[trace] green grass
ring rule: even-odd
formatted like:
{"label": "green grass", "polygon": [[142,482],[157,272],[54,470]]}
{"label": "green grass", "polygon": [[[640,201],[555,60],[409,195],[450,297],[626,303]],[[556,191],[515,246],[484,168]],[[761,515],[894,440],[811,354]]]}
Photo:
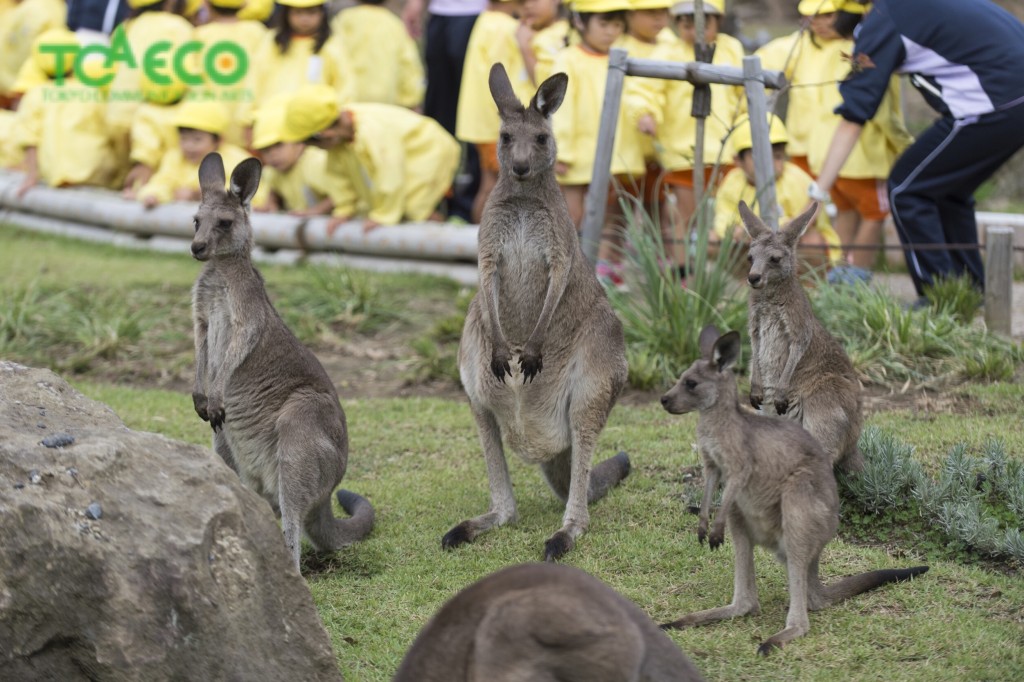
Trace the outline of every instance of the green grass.
{"label": "green grass", "polygon": [[[454,523],[485,510],[488,503],[485,469],[470,412],[464,403],[437,399],[343,400],[351,430],[351,460],[344,486],[369,496],[378,511],[378,525],[370,538],[321,564],[309,559],[306,578],[347,680],[388,680],[420,628],[446,599],[469,583],[507,565],[539,559],[545,539],[560,526],[562,509],[536,470],[512,456],[509,461],[520,513],[518,524],[493,531],[458,551],[442,552],[439,539]],[[766,552],[758,551],[757,561],[762,614],[733,622],[670,634],[710,679],[876,680],[1019,679],[1024,672],[1024,586],[1019,577],[986,570],[980,565],[919,554],[916,545],[867,547],[836,540],[825,551],[821,570],[825,579],[876,568],[930,563],[932,571],[911,583],[889,586],[811,616],[811,633],[768,659],[755,656],[757,643],[783,627],[788,602],[783,571]],[[616,407],[599,442],[598,458],[627,448],[635,466],[630,478],[592,509],[591,528],[566,561],[597,576],[639,604],[659,622],[693,610],[724,604],[731,598],[731,549],[710,551],[695,542],[696,517],[683,511],[683,470],[699,462],[692,448],[696,416],[674,417],[654,405]],[[132,428],[154,430],[201,444],[208,442],[206,427],[192,414],[190,398],[185,394],[79,382],[78,389],[111,405]],[[1002,406],[1003,429],[1024,417],[1024,386],[994,385],[967,389],[980,406]],[[893,430],[917,446],[914,414],[893,412],[873,416],[867,423]],[[958,418],[931,421],[939,442],[956,443],[965,433]],[[1009,433],[1006,440],[1011,457],[1022,458],[1024,435]]]}

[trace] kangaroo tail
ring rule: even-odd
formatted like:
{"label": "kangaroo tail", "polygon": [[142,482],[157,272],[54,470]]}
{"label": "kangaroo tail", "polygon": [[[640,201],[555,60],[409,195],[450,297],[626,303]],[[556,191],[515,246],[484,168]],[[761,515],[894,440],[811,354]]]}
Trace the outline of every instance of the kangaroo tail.
{"label": "kangaroo tail", "polygon": [[631,470],[631,463],[627,453],[621,451],[614,456],[600,463],[592,469],[587,501],[591,503],[603,498],[609,490],[627,477]]}
{"label": "kangaroo tail", "polygon": [[307,534],[315,546],[322,551],[333,551],[365,538],[372,530],[375,520],[375,512],[373,506],[365,497],[344,489],[339,489],[336,494],[338,500],[345,512],[349,514],[349,518],[338,518],[333,515],[329,497],[324,503],[307,529]]}
{"label": "kangaroo tail", "polygon": [[824,594],[830,603],[834,604],[864,592],[869,591],[889,583],[907,581],[930,570],[928,566],[918,566],[904,569],[887,569],[871,571],[847,577],[834,584],[824,587]]}

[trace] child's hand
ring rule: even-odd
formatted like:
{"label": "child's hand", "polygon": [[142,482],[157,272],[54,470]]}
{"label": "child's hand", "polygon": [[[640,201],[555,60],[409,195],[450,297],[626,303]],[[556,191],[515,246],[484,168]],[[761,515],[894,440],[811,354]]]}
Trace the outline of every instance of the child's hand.
{"label": "child's hand", "polygon": [[528,49],[533,38],[536,32],[529,26],[526,23],[520,22],[517,27],[515,36],[518,44],[522,49]]}
{"label": "child's hand", "polygon": [[332,237],[339,227],[344,223],[352,219],[350,215],[348,216],[337,216],[333,217],[327,222],[326,229],[326,234],[328,238]]}
{"label": "child's hand", "polygon": [[557,176],[558,175],[565,175],[568,173],[570,165],[564,162],[556,162],[554,169]]}
{"label": "child's hand", "polygon": [[131,200],[135,200],[137,197],[137,193],[133,187],[129,186],[122,191],[121,196],[126,199]]}
{"label": "child's hand", "polygon": [[747,233],[745,229],[741,226],[737,226],[733,228],[732,240],[733,244],[743,244],[747,242]]}
{"label": "child's hand", "polygon": [[369,218],[365,218],[362,224],[362,229],[364,235],[376,229],[381,226],[381,224]]}
{"label": "child's hand", "polygon": [[649,114],[645,114],[638,120],[638,128],[640,132],[653,137],[657,134],[657,125],[653,117]]}
{"label": "child's hand", "polygon": [[24,179],[20,186],[16,189],[16,197],[20,199],[33,187],[38,183],[38,177],[33,175],[27,175]]}
{"label": "child's hand", "polygon": [[159,204],[159,200],[155,196],[151,195],[146,195],[142,200],[143,205],[145,209],[149,210],[155,208]]}

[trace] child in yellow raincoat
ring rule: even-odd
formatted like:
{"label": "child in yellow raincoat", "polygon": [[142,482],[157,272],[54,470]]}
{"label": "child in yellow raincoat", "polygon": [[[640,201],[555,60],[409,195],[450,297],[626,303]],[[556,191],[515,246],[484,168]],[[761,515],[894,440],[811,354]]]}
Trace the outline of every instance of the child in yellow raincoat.
{"label": "child in yellow raincoat", "polygon": [[52,187],[87,185],[111,187],[120,169],[112,155],[110,141],[106,133],[103,104],[95,91],[78,82],[72,72],[74,60],[63,54],[59,70],[55,53],[40,50],[42,45],[75,47],[79,45],[76,35],[66,29],[51,29],[38,36],[34,45],[32,56],[40,70],[52,79],[46,84],[29,89],[19,103],[14,129],[18,145],[23,148],[26,176],[17,192],[20,197],[40,180]]}
{"label": "child in yellow raincoat", "polygon": [[275,14],[271,31],[267,34],[250,60],[250,68],[246,83],[247,90],[253,97],[240,108],[239,115],[247,125],[251,125],[252,111],[278,94],[295,92],[305,84],[318,83],[326,84],[334,89],[339,104],[354,101],[355,76],[340,38],[332,33],[327,13],[328,7],[326,0],[278,0],[279,11]]}
{"label": "child in yellow raincoat", "polygon": [[[686,81],[643,79],[629,85],[625,98],[629,121],[643,133],[654,138],[660,164],[666,171],[663,181],[675,199],[675,210],[671,212],[672,224],[672,258],[680,267],[685,263],[686,236],[696,205],[693,176],[695,159],[696,119],[691,116],[694,87]],[[709,191],[716,165],[725,165],[722,143],[742,109],[741,91],[732,86],[713,84],[711,88],[711,115],[706,118],[703,149],[705,192]],[[724,13],[724,0],[704,0],[703,5],[706,15],[705,44],[715,44],[713,63],[741,67],[744,53],[741,43],[733,37],[719,32]],[[693,2],[678,2],[672,9],[681,40],[677,43],[660,45],[651,55],[652,59],[687,62],[695,60],[696,31]]]}
{"label": "child in yellow raincoat", "polygon": [[340,38],[352,67],[355,79],[353,101],[392,104],[414,109],[422,106],[425,89],[425,76],[418,46],[407,32],[401,19],[384,5],[384,0],[358,0],[358,4],[342,11],[334,18],[331,25],[333,33]]}
{"label": "child in yellow raincoat", "polygon": [[[731,243],[745,243],[749,240],[739,218],[738,205],[741,200],[752,206],[757,202],[750,120],[742,120],[731,134],[731,144],[735,154],[735,167],[726,174],[715,196],[714,233],[720,242],[731,232]],[[769,139],[772,145],[776,197],[781,224],[795,217],[808,207],[807,188],[812,178],[797,166],[786,159],[787,129],[779,118],[769,115]],[[841,263],[842,255],[840,240],[822,209],[799,242],[798,251],[802,260],[810,266],[832,266]],[[712,253],[717,245],[712,244]]]}
{"label": "child in yellow raincoat", "polygon": [[134,113],[130,133],[130,150],[129,157],[132,165],[124,179],[122,197],[135,199],[137,190],[147,183],[165,155],[179,146],[178,132],[175,123],[179,103],[185,97],[187,88],[180,80],[174,79],[168,85],[162,85],[143,75],[140,84],[143,100]]}
{"label": "child in yellow raincoat", "polygon": [[8,10],[0,24],[0,43],[3,47],[0,51],[0,96],[7,98],[14,96],[12,89],[24,64],[31,61],[33,44],[40,35],[47,30],[65,27],[66,13],[66,3],[62,0],[23,0]]}
{"label": "child in yellow raincoat", "polygon": [[[243,107],[254,95],[247,89],[245,80],[230,84],[219,84],[211,78],[205,67],[206,56],[214,45],[229,42],[237,44],[249,60],[248,69],[260,70],[261,64],[251,61],[268,33],[266,26],[258,21],[241,19],[237,15],[246,4],[246,0],[210,0],[207,4],[208,22],[197,27],[194,32],[194,40],[203,43],[203,49],[194,54],[193,71],[203,76],[205,83],[193,87],[192,95],[205,101],[218,101],[228,110],[230,123],[224,137],[226,142],[245,147],[244,127],[242,120]],[[230,73],[236,56],[223,50],[215,54],[217,59],[229,63],[221,67],[223,73]]]}
{"label": "child in yellow raincoat", "polygon": [[[198,174],[199,165],[205,156],[215,151],[221,153],[228,178],[231,170],[244,159],[249,158],[249,154],[236,146],[221,142],[221,137],[228,126],[228,115],[224,107],[216,102],[185,101],[179,106],[174,121],[179,137],[179,146],[164,155],[156,171],[150,179],[138,192],[138,199],[148,208],[172,201],[198,201],[200,197]],[[265,200],[258,191],[254,203]]]}
{"label": "child in yellow raincoat", "polygon": [[327,154],[324,150],[298,142],[284,142],[286,110],[291,95],[286,94],[275,97],[256,111],[253,129],[253,147],[264,161],[262,180],[268,191],[267,202],[253,207],[260,211],[286,211],[293,215],[309,216],[330,214],[334,206],[329,193],[330,181],[326,168]]}
{"label": "child in yellow raincoat", "polygon": [[569,45],[569,23],[565,16],[563,0],[522,0],[521,23],[517,31],[517,37],[527,70],[534,85],[538,85],[551,75],[555,57],[563,49]]}
{"label": "child in yellow raincoat", "polygon": [[520,22],[512,15],[519,11],[519,0],[491,0],[488,9],[479,15],[469,38],[463,70],[456,117],[456,136],[459,140],[476,145],[480,159],[481,174],[479,187],[473,203],[471,217],[474,222],[479,222],[487,199],[496,184],[498,175],[497,143],[500,125],[500,119],[489,90],[488,80],[491,66],[499,62],[504,65],[514,90],[521,100],[528,100],[534,90],[516,35]]}
{"label": "child in yellow raincoat", "polygon": [[328,86],[309,84],[296,93],[287,108],[283,139],[287,142],[304,141],[328,151],[327,171],[330,176],[334,218],[328,228],[329,235],[343,222],[358,214],[364,214],[363,229],[368,232],[381,225],[394,225],[404,220],[422,221],[430,218],[452,184],[460,159],[459,143],[436,121],[401,107],[382,104],[353,104],[339,107]]}
{"label": "child in yellow raincoat", "polygon": [[[160,53],[167,63],[162,72],[171,72],[171,60],[176,48],[191,40],[194,29],[190,22],[180,15],[164,10],[166,3],[161,0],[127,0],[133,11],[131,17],[116,28],[110,44],[126,44],[131,51],[136,63],[134,68],[122,61],[118,62],[114,77],[109,89],[110,100],[107,106],[108,131],[120,165],[126,169],[129,164],[129,137],[133,116],[141,101],[141,80],[145,55],[160,43],[169,43],[165,52]],[[125,38],[123,43],[118,36]]]}
{"label": "child in yellow raincoat", "polygon": [[[836,208],[835,227],[843,244],[852,245],[844,256],[850,265],[848,275],[867,280],[878,252],[871,248],[879,245],[882,239],[884,221],[889,215],[887,179],[896,160],[914,140],[905,127],[901,101],[899,76],[893,75],[875,116],[864,124],[863,130],[851,154],[847,159],[829,193]],[[808,130],[808,164],[813,175],[817,176],[821,169],[835,131],[842,119],[834,111],[843,101],[837,85],[851,73],[851,65],[848,55],[853,54],[853,40],[843,40],[832,28],[834,14],[838,9],[834,0],[803,0],[800,5],[802,14],[816,12],[813,21],[826,24],[832,35],[824,42],[818,77],[830,85],[816,90],[817,99],[807,104],[801,124]],[[863,9],[863,5],[852,4],[844,5],[844,11]]]}

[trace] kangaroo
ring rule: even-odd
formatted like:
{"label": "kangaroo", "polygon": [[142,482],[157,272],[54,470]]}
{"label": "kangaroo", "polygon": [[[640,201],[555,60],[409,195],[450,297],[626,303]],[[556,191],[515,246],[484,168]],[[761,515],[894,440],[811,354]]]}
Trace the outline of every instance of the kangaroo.
{"label": "kangaroo", "polygon": [[262,164],[256,159],[246,159],[233,170],[229,191],[225,191],[225,173],[221,155],[211,152],[200,164],[201,203],[194,218],[195,235],[191,244],[192,257],[204,263],[193,289],[193,313],[197,371],[192,396],[197,415],[212,425],[215,452],[237,472],[243,483],[266,499],[282,521],[285,543],[298,570],[303,529],[316,549],[330,552],[367,536],[374,523],[374,509],[365,498],[343,489],[337,492],[338,501],[351,518],[335,519],[331,507],[331,493],[345,474],[348,455],[348,438],[345,418],[334,385],[315,356],[289,330],[269,300],[262,277],[251,261],[253,235],[249,220],[249,204],[259,184]]}
{"label": "kangaroo", "polygon": [[446,603],[420,632],[399,668],[392,682],[557,682],[695,682],[703,679],[693,664],[641,609],[598,579],[578,569],[559,564],[523,564],[498,571],[465,588]]}
{"label": "kangaroo", "polygon": [[554,174],[556,150],[549,119],[562,102],[568,82],[566,74],[555,74],[542,83],[527,108],[516,98],[503,66],[495,63],[489,74],[489,87],[502,120],[498,149],[499,179],[485,207],[479,231],[478,262],[480,286],[468,310],[459,350],[460,375],[478,428],[488,472],[491,501],[489,512],[456,525],[441,539],[443,548],[453,548],[471,541],[485,531],[515,520],[517,514],[502,439],[527,462],[539,464],[551,488],[566,504],[562,527],[545,544],[545,560],[555,560],[570,550],[589,524],[588,503],[598,500],[630,472],[627,453],[620,453],[590,469],[596,441],[628,377],[623,329],[585,257]]}
{"label": "kangaroo", "polygon": [[[682,374],[677,384],[660,399],[665,410],[676,415],[698,410],[697,442],[704,464],[706,484],[697,539],[715,549],[722,544],[727,521],[735,552],[734,593],[731,605],[692,613],[661,627],[676,628],[699,625],[759,612],[752,546],[759,545],[772,551],[787,570],[790,604],[785,628],[762,643],[757,651],[764,655],[809,631],[808,609],[818,610],[890,582],[907,580],[928,571],[928,566],[867,572],[842,579],[834,585],[824,586],[819,579],[819,558],[824,547],[835,536],[839,521],[839,498],[830,458],[815,438],[795,422],[740,410],[735,378],[731,370],[740,352],[740,335],[733,330],[722,336],[711,324],[703,329],[700,336],[701,357]],[[706,512],[719,479],[724,479],[723,498],[709,534]]]}
{"label": "kangaroo", "polygon": [[777,232],[768,228],[741,200],[739,210],[744,226],[751,239],[749,251],[749,331],[752,348],[750,403],[755,409],[767,404],[778,413],[798,422],[818,440],[830,457],[831,463],[849,472],[857,472],[863,468],[863,459],[857,445],[862,425],[862,388],[851,363],[840,343],[824,328],[813,312],[809,299],[798,278],[796,246],[818,209],[817,203]]}

